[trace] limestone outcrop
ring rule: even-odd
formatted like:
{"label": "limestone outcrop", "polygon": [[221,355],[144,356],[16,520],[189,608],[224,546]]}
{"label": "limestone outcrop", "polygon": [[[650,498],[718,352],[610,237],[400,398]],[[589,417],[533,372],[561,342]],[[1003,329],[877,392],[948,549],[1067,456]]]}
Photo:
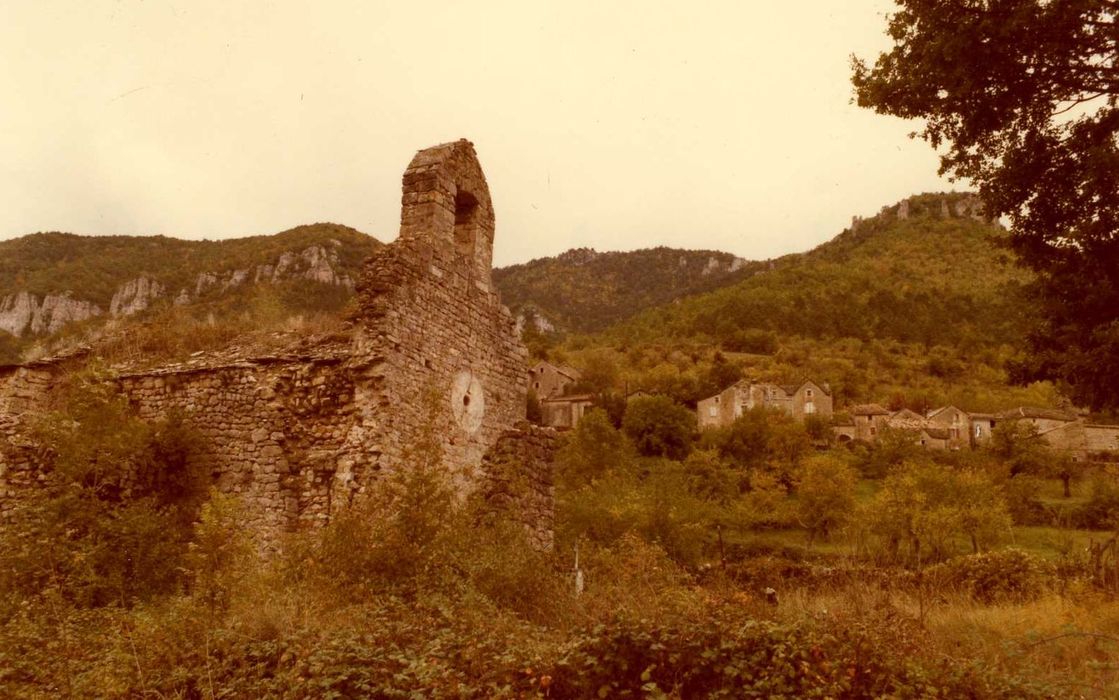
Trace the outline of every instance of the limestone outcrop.
{"label": "limestone outcrop", "polygon": [[73,298],[71,293],[49,294],[41,298],[25,291],[5,296],[0,302],[0,329],[18,337],[28,333],[36,334],[57,332],[67,323],[74,321],[83,321],[93,317],[102,315],[103,311],[96,304]]}
{"label": "limestone outcrop", "polygon": [[131,316],[146,310],[157,300],[165,295],[166,289],[162,284],[147,276],[141,276],[122,285],[115,292],[110,305],[110,314],[115,317],[124,317]]}

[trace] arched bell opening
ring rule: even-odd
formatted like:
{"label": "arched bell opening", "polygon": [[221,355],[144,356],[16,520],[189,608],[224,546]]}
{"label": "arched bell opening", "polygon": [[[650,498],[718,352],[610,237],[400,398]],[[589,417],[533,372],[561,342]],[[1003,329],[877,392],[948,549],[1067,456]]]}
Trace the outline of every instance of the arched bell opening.
{"label": "arched bell opening", "polygon": [[455,195],[455,222],[453,236],[456,249],[459,254],[470,257],[474,256],[477,241],[479,205],[477,198],[468,191],[460,190]]}

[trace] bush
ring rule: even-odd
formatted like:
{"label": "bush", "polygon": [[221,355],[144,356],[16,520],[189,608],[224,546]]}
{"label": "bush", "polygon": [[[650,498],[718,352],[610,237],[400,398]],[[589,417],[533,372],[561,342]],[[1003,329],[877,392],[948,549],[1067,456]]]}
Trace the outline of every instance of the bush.
{"label": "bush", "polygon": [[1036,556],[1014,548],[958,557],[928,569],[925,573],[937,587],[956,590],[981,603],[1021,602],[1036,600],[1052,588],[1056,581],[1056,572],[1052,565]]}
{"label": "bush", "polygon": [[999,676],[976,665],[936,666],[913,661],[889,643],[890,632],[840,628],[833,630],[807,625],[787,625],[747,618],[742,612],[716,607],[694,621],[670,622],[617,620],[585,632],[546,673],[550,680],[550,698],[629,697],[737,698],[746,697],[968,697],[972,698],[1049,697],[1048,693]]}
{"label": "bush", "polygon": [[121,605],[126,607],[176,589],[180,582],[187,539],[199,502],[203,477],[190,466],[195,437],[175,418],[153,425],[138,420],[108,383],[94,375],[74,377],[59,399],[65,411],[47,417],[38,428],[38,440],[51,448],[46,457],[45,482],[22,503],[12,522],[0,530],[0,585],[8,595],[37,596],[48,590],[79,606]]}
{"label": "bush", "polygon": [[1090,494],[1088,500],[1078,508],[1070,509],[1069,516],[1070,526],[1079,528],[1094,529],[1108,529],[1119,526],[1119,485],[1112,474],[1101,474],[1092,480],[1090,487]]}

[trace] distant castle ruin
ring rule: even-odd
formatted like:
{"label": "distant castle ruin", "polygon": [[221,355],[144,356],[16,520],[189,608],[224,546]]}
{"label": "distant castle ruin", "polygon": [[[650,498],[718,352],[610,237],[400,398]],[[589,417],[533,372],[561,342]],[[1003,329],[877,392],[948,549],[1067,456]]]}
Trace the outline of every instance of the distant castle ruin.
{"label": "distant castle ruin", "polygon": [[[142,418],[157,420],[179,411],[202,439],[197,458],[210,473],[219,489],[242,496],[251,521],[245,525],[266,536],[326,522],[383,472],[408,468],[412,446],[434,434],[462,492],[476,493],[524,521],[540,546],[550,546],[552,514],[551,431],[526,424],[526,352],[509,311],[503,306],[490,280],[495,221],[489,190],[472,143],[462,140],[419,151],[404,172],[400,236],[368,258],[357,286],[358,309],[347,332],[266,354],[216,353],[150,370],[117,372],[112,379]],[[43,411],[52,390],[76,360],[60,359],[0,368],[0,516],[9,516],[22,494],[42,478],[38,447],[27,440],[29,419]]]}

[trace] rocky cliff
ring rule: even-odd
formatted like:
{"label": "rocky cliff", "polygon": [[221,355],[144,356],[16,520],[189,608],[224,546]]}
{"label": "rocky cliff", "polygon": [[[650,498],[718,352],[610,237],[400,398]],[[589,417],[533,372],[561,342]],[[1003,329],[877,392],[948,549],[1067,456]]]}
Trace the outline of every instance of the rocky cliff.
{"label": "rocky cliff", "polygon": [[132,317],[166,304],[186,305],[214,300],[241,288],[253,285],[305,282],[352,290],[360,263],[378,244],[374,239],[344,226],[318,224],[271,236],[225,241],[184,241],[163,238],[83,237],[60,234],[38,234],[0,243],[0,331],[19,338],[43,337],[58,333],[66,324],[104,317]]}

